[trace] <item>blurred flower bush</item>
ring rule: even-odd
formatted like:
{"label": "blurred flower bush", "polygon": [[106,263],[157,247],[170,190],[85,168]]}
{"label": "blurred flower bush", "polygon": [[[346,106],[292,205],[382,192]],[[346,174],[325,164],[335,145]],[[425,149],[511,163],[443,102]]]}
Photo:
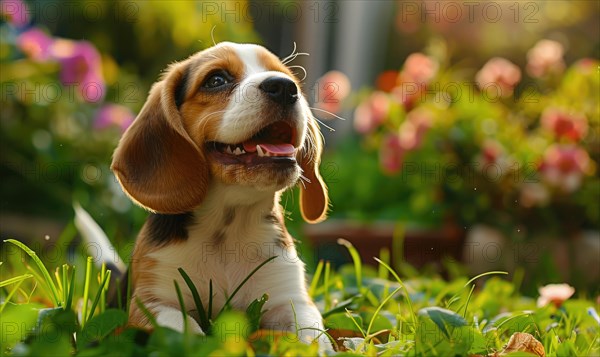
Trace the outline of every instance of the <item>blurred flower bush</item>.
{"label": "blurred flower bush", "polygon": [[[209,14],[200,11],[200,4],[192,2],[148,2],[144,1],[112,2],[87,1],[51,4],[39,1],[1,0],[0,5],[0,84],[2,88],[0,132],[2,147],[0,154],[2,216],[43,217],[66,223],[72,219],[72,202],[77,201],[87,208],[117,244],[130,241],[145,218],[145,212],[134,207],[122,193],[109,168],[112,153],[123,131],[128,127],[143,104],[150,85],[159,78],[160,71],[169,63],[187,56],[212,44],[211,29],[217,39],[221,36],[230,40],[257,41],[251,25],[222,22],[220,13],[214,11]],[[40,237],[20,237],[30,239]]]}
{"label": "blurred flower bush", "polygon": [[[355,185],[342,183],[341,188],[332,187],[332,194],[343,196],[356,190],[357,206],[376,199],[376,204],[357,218],[370,219],[380,218],[405,219],[437,226],[449,219],[466,227],[479,223],[486,223],[500,229],[512,237],[530,234],[551,233],[558,237],[571,237],[582,229],[600,229],[600,184],[597,167],[600,158],[598,133],[600,88],[597,59],[582,58],[566,68],[563,58],[563,47],[556,41],[540,40],[527,54],[526,72],[505,58],[491,58],[478,70],[457,65],[452,67],[441,51],[431,51],[438,55],[415,53],[408,56],[398,71],[386,71],[378,77],[376,88],[358,93],[358,103],[354,113],[354,127],[360,135],[361,148],[353,153],[358,156],[378,156],[378,168],[373,164],[360,163],[366,170],[359,168]],[[342,154],[335,157],[341,161],[340,167],[344,167]],[[342,202],[343,209],[354,210]],[[345,183],[346,173],[339,175]],[[363,194],[359,185],[365,185]],[[351,144],[345,148],[351,151]]]}

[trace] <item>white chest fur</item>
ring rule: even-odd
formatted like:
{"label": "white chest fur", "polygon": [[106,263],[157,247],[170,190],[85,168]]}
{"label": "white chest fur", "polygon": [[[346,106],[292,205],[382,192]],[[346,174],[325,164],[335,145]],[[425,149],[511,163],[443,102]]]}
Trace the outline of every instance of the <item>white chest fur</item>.
{"label": "white chest fur", "polygon": [[214,186],[211,190],[205,202],[194,214],[194,223],[188,227],[188,236],[186,240],[169,244],[149,254],[157,263],[153,268],[153,274],[156,278],[152,287],[154,296],[173,307],[178,307],[179,303],[175,292],[173,280],[177,280],[182,292],[186,309],[190,311],[195,309],[192,295],[177,269],[182,268],[191,277],[206,307],[209,297],[209,285],[212,280],[213,294],[213,317],[221,309],[227,299],[251,272],[267,259],[276,256],[276,258],[262,267],[248,280],[231,301],[232,306],[243,311],[255,299],[259,298],[265,293],[269,295],[269,300],[265,307],[287,304],[292,300],[306,301],[304,267],[297,254],[293,244],[286,244],[286,237],[281,227],[273,219],[273,193],[263,195],[255,191],[250,195],[239,192],[232,193],[231,187]]}

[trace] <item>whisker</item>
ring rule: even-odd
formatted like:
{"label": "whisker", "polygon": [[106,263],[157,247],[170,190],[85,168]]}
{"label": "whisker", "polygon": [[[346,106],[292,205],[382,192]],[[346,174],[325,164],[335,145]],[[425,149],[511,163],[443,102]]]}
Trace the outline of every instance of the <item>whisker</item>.
{"label": "whisker", "polygon": [[302,79],[300,79],[301,82],[305,80],[307,76],[307,72],[305,68],[303,66],[299,65],[292,65],[294,66],[289,66],[287,67],[291,69],[293,68],[297,68],[301,69],[304,73],[304,75]]}
{"label": "whisker", "polygon": [[341,120],[345,121],[346,119],[331,112],[320,108],[313,107],[309,107],[310,109],[315,110],[326,113],[340,120]]}
{"label": "whisker", "polygon": [[317,118],[313,116],[314,119],[319,123],[330,130],[330,131],[335,132],[335,129],[327,125],[323,122]]}
{"label": "whisker", "polygon": [[306,185],[305,184],[302,175],[300,178],[300,181],[299,181],[302,185],[304,189],[306,189]]}
{"label": "whisker", "polygon": [[297,45],[295,41],[294,43],[294,47],[290,55],[289,55],[283,59],[282,58],[282,62],[285,66],[286,65],[296,59],[298,56],[303,55],[309,56],[309,53],[301,52],[296,52],[297,50]]}
{"label": "whisker", "polygon": [[305,176],[304,175],[300,175],[300,178],[302,181],[310,184],[311,182],[312,181]]}
{"label": "whisker", "polygon": [[214,24],[211,30],[211,38],[214,46],[215,45],[216,47],[216,42],[214,38],[214,32],[216,28],[216,24],[215,26]]}
{"label": "whisker", "polygon": [[295,52],[296,52],[297,46],[296,42],[294,40],[293,45],[293,49],[290,55],[289,55],[282,59],[282,61],[285,65],[285,63],[290,57],[294,56]]}
{"label": "whisker", "polygon": [[310,56],[310,54],[308,53],[303,52],[299,52],[290,57],[284,61],[282,61],[283,64],[287,64],[293,61],[299,56],[303,55],[306,56]]}

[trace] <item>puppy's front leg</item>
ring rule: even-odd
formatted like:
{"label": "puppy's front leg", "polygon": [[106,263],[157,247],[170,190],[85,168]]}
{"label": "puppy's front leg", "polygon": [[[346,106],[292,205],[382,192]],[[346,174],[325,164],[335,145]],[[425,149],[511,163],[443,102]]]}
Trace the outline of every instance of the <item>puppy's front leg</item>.
{"label": "puppy's front leg", "polygon": [[[153,310],[155,314],[157,323],[160,326],[167,327],[175,330],[179,332],[184,332],[184,321],[183,316],[181,310],[169,306],[161,305],[154,308]],[[189,331],[196,334],[204,335],[204,333],[199,325],[192,317],[188,315],[187,318],[187,323]]]}
{"label": "puppy's front leg", "polygon": [[262,319],[262,324],[263,328],[289,331],[297,334],[301,341],[307,343],[317,340],[321,351],[333,351],[331,343],[325,332],[322,321],[322,317],[314,304],[310,301],[293,301],[293,310],[292,307],[292,300],[287,303],[273,307],[266,311]]}

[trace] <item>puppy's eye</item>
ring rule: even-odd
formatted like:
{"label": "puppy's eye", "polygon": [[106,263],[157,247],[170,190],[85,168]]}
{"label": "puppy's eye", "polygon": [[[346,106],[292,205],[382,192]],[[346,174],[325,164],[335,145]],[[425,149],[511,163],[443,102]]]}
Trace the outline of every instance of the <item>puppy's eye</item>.
{"label": "puppy's eye", "polygon": [[217,72],[213,74],[208,76],[204,81],[202,85],[203,88],[212,89],[220,87],[230,83],[231,81],[231,76],[224,72]]}

